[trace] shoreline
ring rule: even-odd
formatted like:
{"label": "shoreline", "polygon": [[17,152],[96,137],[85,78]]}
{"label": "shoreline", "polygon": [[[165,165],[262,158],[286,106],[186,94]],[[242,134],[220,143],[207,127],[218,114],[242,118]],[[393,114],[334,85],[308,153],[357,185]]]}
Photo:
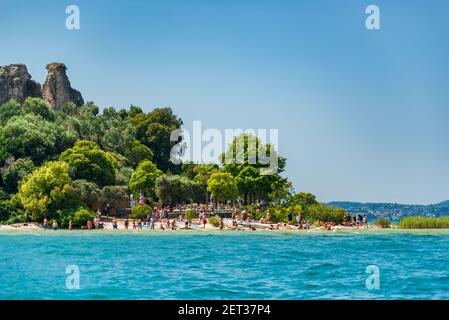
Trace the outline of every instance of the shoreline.
{"label": "shoreline", "polygon": [[211,225],[207,224],[205,229],[201,228],[193,228],[189,229],[179,228],[175,230],[168,229],[162,230],[158,228],[153,229],[145,228],[140,230],[131,228],[127,230],[123,228],[116,230],[112,229],[112,224],[106,223],[105,228],[88,230],[84,229],[73,229],[75,230],[61,229],[57,230],[45,229],[34,223],[29,223],[26,227],[21,224],[9,225],[0,225],[0,235],[26,234],[45,235],[55,235],[59,234],[68,235],[131,235],[186,235],[190,234],[195,235],[205,235],[209,234],[220,235],[254,234],[261,235],[359,235],[399,235],[403,234],[416,235],[449,235],[449,228],[421,229],[380,228],[375,227],[363,228],[358,229],[353,227],[337,226],[331,230],[327,230],[320,228],[314,228],[307,230],[299,230],[295,228],[282,228],[278,230],[260,229],[253,230],[241,226],[237,229],[226,228],[222,230]]}

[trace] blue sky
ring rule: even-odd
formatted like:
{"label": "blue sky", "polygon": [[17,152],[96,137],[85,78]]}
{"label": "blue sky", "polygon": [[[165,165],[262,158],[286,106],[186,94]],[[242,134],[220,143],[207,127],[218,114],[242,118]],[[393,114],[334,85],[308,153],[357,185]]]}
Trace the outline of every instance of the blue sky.
{"label": "blue sky", "polygon": [[[127,107],[133,103],[148,111],[156,107],[171,106],[189,128],[193,120],[201,120],[204,128],[279,128],[279,152],[288,158],[286,175],[293,181],[296,190],[314,192],[321,201],[343,200],[429,204],[449,199],[449,49],[447,16],[449,9],[448,1],[361,1],[351,0],[333,1],[251,1],[247,0],[207,1],[22,1],[2,1],[0,5],[0,64],[25,63],[34,79],[42,83],[46,75],[45,65],[52,61],[64,62],[73,87],[81,91],[85,100],[93,101],[101,106]],[[78,5],[81,12],[81,29],[70,31],[65,28],[65,7],[72,4]],[[381,15],[381,30],[365,29],[365,8],[371,4],[379,5]]]}

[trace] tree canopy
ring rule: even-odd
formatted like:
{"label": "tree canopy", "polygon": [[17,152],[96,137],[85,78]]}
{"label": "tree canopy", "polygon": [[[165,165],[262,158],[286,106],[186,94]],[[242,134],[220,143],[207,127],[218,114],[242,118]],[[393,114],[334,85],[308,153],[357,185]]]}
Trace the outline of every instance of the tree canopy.
{"label": "tree canopy", "polygon": [[162,174],[162,171],[157,168],[155,164],[148,160],[143,160],[138,166],[135,172],[131,176],[129,183],[129,188],[133,193],[137,195],[141,193],[145,194],[148,197],[154,197],[155,193],[154,191],[156,179]]}
{"label": "tree canopy", "polygon": [[207,183],[208,185],[207,189],[213,196],[215,201],[220,201],[233,200],[237,195],[238,190],[236,181],[234,177],[230,173],[224,172],[217,172],[212,174]]}
{"label": "tree canopy", "polygon": [[55,161],[49,162],[38,168],[26,177],[20,186],[17,196],[24,208],[32,213],[32,218],[36,221],[42,220],[46,216],[50,216],[59,209],[70,208],[73,204],[74,195],[69,172],[69,166],[66,162]]}
{"label": "tree canopy", "polygon": [[274,220],[285,221],[288,210],[295,210],[312,220],[316,218],[338,221],[342,211],[331,210],[318,203],[314,195],[307,193],[295,193],[292,184],[284,175],[287,159],[278,154],[274,145],[266,143],[256,136],[246,133],[236,136],[220,156],[221,165],[194,163],[173,164],[170,160],[171,149],[180,141],[169,141],[173,131],[181,128],[183,121],[169,108],[158,108],[146,113],[138,106],[131,105],[128,109],[101,108],[91,101],[81,106],[70,103],[65,104],[58,110],[54,110],[44,101],[38,98],[28,98],[21,103],[12,100],[0,105],[0,221],[25,221],[31,215],[32,220],[41,220],[45,217],[60,219],[63,225],[73,218],[79,223],[84,223],[99,206],[109,203],[113,207],[126,202],[131,192],[137,197],[141,192],[147,196],[146,204],[174,205],[184,203],[208,203],[212,197],[215,203],[230,201],[244,205],[272,207]]}
{"label": "tree canopy", "polygon": [[60,160],[68,163],[70,167],[70,173],[74,179],[84,179],[95,183],[101,187],[113,184],[115,180],[116,169],[118,164],[116,158],[111,154],[100,149],[96,143],[91,141],[80,140],[75,143],[73,148],[68,149],[61,154]]}

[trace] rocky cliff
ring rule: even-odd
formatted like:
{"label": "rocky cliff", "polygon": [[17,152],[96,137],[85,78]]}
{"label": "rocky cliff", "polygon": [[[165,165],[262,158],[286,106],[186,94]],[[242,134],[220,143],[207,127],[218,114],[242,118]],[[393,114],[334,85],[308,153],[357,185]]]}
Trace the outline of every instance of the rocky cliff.
{"label": "rocky cliff", "polygon": [[34,97],[41,97],[41,85],[35,81],[31,80],[31,75],[28,73],[27,68],[24,64],[12,64],[7,66],[0,66],[0,104],[4,103],[12,99],[22,102],[25,98],[29,96]]}
{"label": "rocky cliff", "polygon": [[43,99],[47,101],[53,108],[58,109],[63,105],[68,102],[73,102],[76,106],[81,106],[84,102],[80,92],[72,88],[66,74],[66,66],[61,63],[51,63],[46,66],[47,71],[48,69],[48,74],[42,90],[42,95]]}
{"label": "rocky cliff", "polygon": [[61,63],[52,63],[47,65],[48,75],[42,89],[40,84],[32,80],[27,68],[24,64],[15,64],[4,66],[0,66],[0,104],[8,101],[14,99],[21,102],[27,97],[38,97],[46,100],[53,109],[58,109],[67,102],[71,102],[80,107],[84,102],[80,92],[72,88],[66,73],[66,66]]}

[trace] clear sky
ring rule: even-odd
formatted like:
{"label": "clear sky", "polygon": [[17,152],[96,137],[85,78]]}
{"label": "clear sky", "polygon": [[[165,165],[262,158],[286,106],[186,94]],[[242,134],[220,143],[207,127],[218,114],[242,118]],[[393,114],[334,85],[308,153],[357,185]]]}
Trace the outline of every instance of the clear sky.
{"label": "clear sky", "polygon": [[[288,158],[286,174],[293,181],[296,190],[314,192],[321,201],[340,200],[429,204],[449,199],[449,2],[444,0],[416,1],[345,0],[283,1],[278,0],[128,1],[75,0],[69,1],[0,1],[0,64],[25,63],[34,79],[42,83],[46,75],[45,64],[56,61],[65,63],[73,87],[81,91],[86,101],[93,101],[101,106],[127,107],[133,103],[148,111],[156,107],[171,106],[189,128],[194,120],[201,120],[204,128],[279,128],[279,151]],[[65,7],[72,4],[78,5],[81,12],[81,29],[69,31],[65,27]],[[370,3],[380,7],[381,30],[365,29],[365,9]]]}

